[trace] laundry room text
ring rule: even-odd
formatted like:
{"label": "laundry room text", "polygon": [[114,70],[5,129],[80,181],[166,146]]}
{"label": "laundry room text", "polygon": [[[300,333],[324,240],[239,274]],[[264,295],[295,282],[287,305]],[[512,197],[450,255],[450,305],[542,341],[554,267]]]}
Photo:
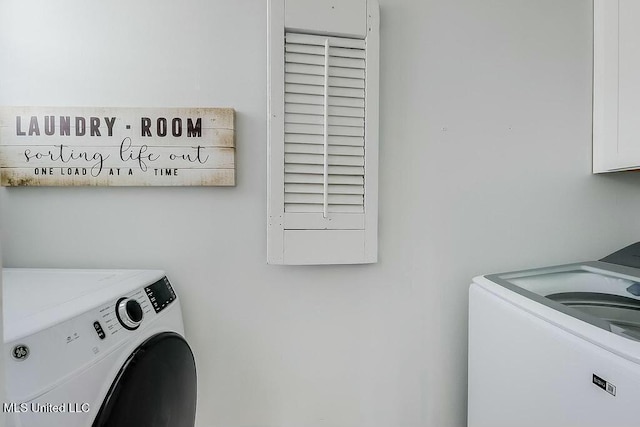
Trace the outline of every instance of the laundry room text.
{"label": "laundry room text", "polygon": [[2,186],[26,185],[65,186],[89,185],[106,186],[144,186],[235,185],[235,111],[229,108],[162,108],[0,107],[0,165]]}

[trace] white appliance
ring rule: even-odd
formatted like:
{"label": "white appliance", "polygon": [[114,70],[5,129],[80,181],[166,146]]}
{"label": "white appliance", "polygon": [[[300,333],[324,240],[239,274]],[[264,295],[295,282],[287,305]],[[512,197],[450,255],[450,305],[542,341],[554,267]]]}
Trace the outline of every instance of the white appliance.
{"label": "white appliance", "polygon": [[640,427],[638,412],[640,393],[640,244],[635,244],[598,261],[477,277],[470,286],[469,336],[468,427],[575,427]]}
{"label": "white appliance", "polygon": [[11,427],[193,427],[196,407],[196,371],[194,357],[184,337],[182,316],[178,298],[163,271],[123,270],[3,269],[4,349],[6,356],[7,402],[2,403]]}

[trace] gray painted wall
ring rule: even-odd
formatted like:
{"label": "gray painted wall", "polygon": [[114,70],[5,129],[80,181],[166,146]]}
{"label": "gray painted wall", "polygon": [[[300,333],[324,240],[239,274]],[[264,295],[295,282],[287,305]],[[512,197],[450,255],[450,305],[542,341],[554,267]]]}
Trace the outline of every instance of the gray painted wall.
{"label": "gray painted wall", "polygon": [[115,1],[98,3],[75,0],[4,0],[0,7],[0,105],[178,106],[233,106],[237,111],[237,188],[17,188],[0,190],[3,257],[4,266],[165,268],[182,298],[186,328],[199,365],[199,426],[232,427],[441,427],[465,425],[466,391],[467,288],[473,275],[597,258],[640,238],[640,175],[630,173],[595,177],[591,173],[591,116],[592,4],[583,0],[484,0],[381,0],[381,62],[380,263],[366,266],[292,267],[266,266],[266,2],[254,0]]}

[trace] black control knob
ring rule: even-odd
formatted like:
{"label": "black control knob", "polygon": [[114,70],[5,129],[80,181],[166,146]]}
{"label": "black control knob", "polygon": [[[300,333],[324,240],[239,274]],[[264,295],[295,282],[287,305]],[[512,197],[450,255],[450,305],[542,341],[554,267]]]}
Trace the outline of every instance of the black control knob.
{"label": "black control knob", "polygon": [[126,298],[121,298],[116,305],[116,314],[119,321],[126,329],[133,330],[138,328],[143,318],[143,311],[138,301],[134,299]]}

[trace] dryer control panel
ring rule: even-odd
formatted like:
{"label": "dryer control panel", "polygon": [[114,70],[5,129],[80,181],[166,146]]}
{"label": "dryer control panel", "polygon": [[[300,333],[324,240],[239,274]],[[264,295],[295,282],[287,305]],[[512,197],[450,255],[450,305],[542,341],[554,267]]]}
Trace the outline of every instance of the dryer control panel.
{"label": "dryer control panel", "polygon": [[[11,368],[7,370],[7,384],[11,384],[11,392],[9,396],[17,401],[27,401],[39,395],[67,378],[71,373],[80,371],[115,351],[129,351],[122,343],[135,343],[145,339],[148,333],[163,324],[162,330],[183,333],[182,329],[181,312],[177,296],[167,278],[162,274],[150,278],[144,287],[140,284],[135,287],[128,284],[128,289],[118,283],[117,292],[107,288],[103,294],[113,294],[108,299],[81,314],[30,335],[5,343],[5,354],[11,354],[10,364]],[[135,277],[134,283],[141,281],[140,277]]]}
{"label": "dryer control panel", "polygon": [[[146,322],[151,319],[151,314],[154,314],[150,304],[142,289],[125,295],[114,301],[99,308],[99,317],[93,319],[92,325],[99,339],[103,340],[112,336],[116,337],[122,334],[136,330],[141,324]],[[134,303],[140,310],[137,317],[134,315],[132,320],[132,313],[127,313],[127,306],[131,307]]]}
{"label": "dryer control panel", "polygon": [[172,302],[177,298],[166,276],[164,278],[148,286],[144,289],[156,313],[158,313],[168,306]]}

